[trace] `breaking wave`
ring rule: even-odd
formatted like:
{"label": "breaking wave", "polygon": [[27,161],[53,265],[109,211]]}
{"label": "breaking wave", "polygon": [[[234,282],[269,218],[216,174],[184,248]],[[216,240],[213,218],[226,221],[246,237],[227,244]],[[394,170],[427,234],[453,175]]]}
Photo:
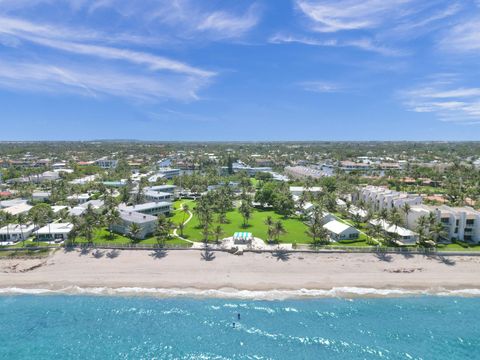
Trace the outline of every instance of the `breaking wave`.
{"label": "breaking wave", "polygon": [[56,294],[79,295],[127,296],[183,297],[204,298],[215,298],[255,300],[277,300],[311,298],[344,298],[367,297],[396,297],[430,295],[433,296],[455,296],[476,297],[480,296],[480,289],[462,289],[450,290],[441,288],[435,289],[416,290],[402,289],[381,289],[357,287],[337,287],[329,290],[313,289],[287,290],[270,290],[266,291],[250,290],[239,290],[231,288],[205,290],[192,288],[159,288],[125,287],[114,288],[106,287],[89,287],[69,286],[64,288],[56,289],[28,288],[12,287],[0,288],[0,295],[52,295]]}

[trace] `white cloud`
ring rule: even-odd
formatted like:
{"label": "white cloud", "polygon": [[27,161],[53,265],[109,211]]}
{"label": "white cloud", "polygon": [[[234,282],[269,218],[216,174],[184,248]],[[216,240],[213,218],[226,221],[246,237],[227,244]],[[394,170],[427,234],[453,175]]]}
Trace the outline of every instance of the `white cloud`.
{"label": "white cloud", "polygon": [[201,31],[214,31],[225,38],[234,38],[242,36],[248,31],[257,25],[259,21],[259,14],[260,12],[257,6],[251,6],[245,14],[239,16],[223,11],[215,11],[207,16],[198,24],[197,29]]}
{"label": "white cloud", "polygon": [[478,16],[468,20],[464,20],[451,28],[440,41],[440,48],[447,51],[454,52],[478,52],[480,49],[480,16]]}
{"label": "white cloud", "polygon": [[351,39],[338,39],[334,38],[324,39],[318,39],[311,37],[304,37],[278,34],[273,36],[269,40],[269,42],[275,44],[296,43],[313,46],[326,47],[352,47],[367,51],[376,53],[387,56],[402,56],[406,54],[406,52],[401,50],[389,48],[381,45],[375,44],[372,40],[367,38]]}
{"label": "white cloud", "polygon": [[[11,88],[41,91],[68,91],[90,96],[97,94],[147,99],[152,100],[164,98],[187,99],[196,99],[198,90],[209,82],[217,73],[196,67],[180,61],[147,52],[109,46],[101,44],[106,37],[103,33],[84,30],[75,31],[67,27],[56,27],[52,25],[39,24],[19,19],[3,16],[0,20],[0,44],[14,47],[14,53],[26,42],[53,49],[58,53],[53,61],[37,60],[33,59],[44,59],[43,52],[39,55],[20,58],[5,58],[1,64],[0,86]],[[75,66],[70,64],[86,63],[89,67]],[[60,61],[67,55],[68,61]],[[15,80],[21,84],[15,85]],[[31,53],[30,48],[27,54]]]}
{"label": "white cloud", "polygon": [[345,90],[345,88],[339,84],[326,81],[305,81],[305,82],[298,83],[304,90],[312,92],[323,93],[334,93],[341,92]]}
{"label": "white cloud", "polygon": [[14,90],[39,91],[55,93],[70,93],[91,97],[114,96],[145,101],[158,101],[164,99],[171,99],[187,101],[198,99],[197,90],[205,84],[205,80],[173,75],[167,76],[153,76],[149,74],[133,74],[119,70],[114,70],[110,67],[105,68],[65,65],[60,65],[7,61],[1,60],[0,65],[0,86]]}
{"label": "white cloud", "polygon": [[377,27],[386,21],[399,16],[402,12],[405,5],[411,4],[414,0],[325,0],[321,1],[303,0],[297,0],[296,5],[301,12],[311,20],[312,24],[312,29],[319,32],[334,32],[348,30],[369,29]]}
{"label": "white cloud", "polygon": [[475,123],[480,122],[480,88],[476,87],[464,87],[458,86],[454,80],[441,79],[440,81],[435,81],[415,88],[400,92],[400,98],[409,111],[424,113],[434,113],[440,120],[452,122],[467,123]]}

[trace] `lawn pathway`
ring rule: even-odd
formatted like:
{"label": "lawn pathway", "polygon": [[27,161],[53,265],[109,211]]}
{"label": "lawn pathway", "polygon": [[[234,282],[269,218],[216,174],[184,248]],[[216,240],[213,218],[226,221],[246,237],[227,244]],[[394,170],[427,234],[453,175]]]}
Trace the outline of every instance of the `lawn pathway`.
{"label": "lawn pathway", "polygon": [[[177,237],[182,240],[183,240],[192,244],[195,244],[196,242],[189,240],[177,234],[177,232],[178,228],[175,228],[173,232],[173,235]],[[193,214],[189,209],[188,212],[189,216],[187,219],[183,224],[184,225],[185,225],[193,218]],[[182,205],[175,211],[182,211],[182,206],[184,203],[180,204]]]}

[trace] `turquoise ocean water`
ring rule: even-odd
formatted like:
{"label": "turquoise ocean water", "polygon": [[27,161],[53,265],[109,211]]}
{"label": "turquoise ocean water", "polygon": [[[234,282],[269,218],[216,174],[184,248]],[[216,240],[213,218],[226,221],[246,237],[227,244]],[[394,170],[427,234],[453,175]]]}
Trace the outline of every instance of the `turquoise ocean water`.
{"label": "turquoise ocean water", "polygon": [[83,296],[59,295],[45,296],[25,295],[9,296],[0,296],[0,359],[438,359],[480,359],[480,298],[441,297],[429,296],[391,298],[294,300],[272,301],[136,297]]}

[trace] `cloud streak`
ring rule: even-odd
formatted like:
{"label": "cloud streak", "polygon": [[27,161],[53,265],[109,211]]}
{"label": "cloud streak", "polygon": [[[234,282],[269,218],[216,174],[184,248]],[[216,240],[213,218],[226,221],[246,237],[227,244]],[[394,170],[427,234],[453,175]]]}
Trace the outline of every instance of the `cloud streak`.
{"label": "cloud streak", "polygon": [[438,81],[434,81],[417,87],[400,92],[399,97],[408,110],[420,113],[431,113],[436,115],[440,120],[444,121],[469,124],[475,124],[480,123],[480,87],[467,87],[458,85],[454,80],[447,80],[443,79]]}

